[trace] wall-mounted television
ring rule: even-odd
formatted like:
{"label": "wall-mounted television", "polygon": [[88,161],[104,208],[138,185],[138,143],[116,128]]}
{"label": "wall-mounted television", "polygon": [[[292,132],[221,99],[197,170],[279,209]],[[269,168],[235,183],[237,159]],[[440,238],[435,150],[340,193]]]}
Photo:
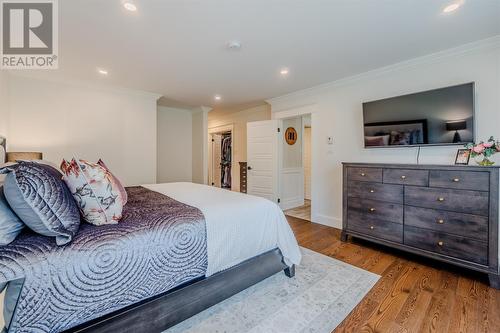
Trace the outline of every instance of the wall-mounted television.
{"label": "wall-mounted television", "polygon": [[365,148],[377,148],[434,145],[444,145],[463,144],[474,141],[475,126],[474,117],[474,82],[447,87],[363,103],[364,139]]}

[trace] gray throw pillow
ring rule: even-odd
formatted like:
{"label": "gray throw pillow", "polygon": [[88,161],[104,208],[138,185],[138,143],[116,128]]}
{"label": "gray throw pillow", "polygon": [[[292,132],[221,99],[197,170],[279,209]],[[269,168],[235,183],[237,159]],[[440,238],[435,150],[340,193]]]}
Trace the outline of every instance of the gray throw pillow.
{"label": "gray throw pillow", "polygon": [[4,318],[5,327],[9,327],[22,289],[24,284],[24,279],[20,279],[16,280],[10,281],[6,284],[6,290],[4,300],[3,316]]}
{"label": "gray throw pillow", "polygon": [[0,187],[0,246],[9,244],[16,238],[24,227],[23,223],[11,209],[6,199],[4,194],[3,187]]}
{"label": "gray throw pillow", "polygon": [[70,242],[79,229],[80,221],[80,214],[77,206],[59,171],[48,165],[30,162],[19,162],[17,165],[2,169],[1,173],[7,173],[4,184],[4,194],[11,208],[28,227],[37,233],[51,237],[56,237],[56,244],[63,245]]}

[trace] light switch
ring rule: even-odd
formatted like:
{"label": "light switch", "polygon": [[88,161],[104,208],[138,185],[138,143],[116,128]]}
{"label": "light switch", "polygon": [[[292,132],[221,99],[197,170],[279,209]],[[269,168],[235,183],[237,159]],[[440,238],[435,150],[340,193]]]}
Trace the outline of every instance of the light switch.
{"label": "light switch", "polygon": [[327,140],[328,145],[333,145],[333,137],[328,137]]}

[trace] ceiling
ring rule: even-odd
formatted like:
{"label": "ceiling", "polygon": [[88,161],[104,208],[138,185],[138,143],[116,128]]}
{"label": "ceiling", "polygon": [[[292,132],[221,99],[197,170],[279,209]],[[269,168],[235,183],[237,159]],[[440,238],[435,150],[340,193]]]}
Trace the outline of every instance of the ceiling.
{"label": "ceiling", "polygon": [[[64,80],[82,80],[147,91],[162,94],[165,100],[181,105],[226,107],[249,104],[360,73],[391,64],[500,34],[500,0],[465,0],[459,10],[444,15],[442,9],[455,0],[250,0],[134,0],[138,10],[134,12],[125,11],[120,0],[74,0],[59,2],[59,67],[58,71],[38,71],[32,75]],[[237,51],[227,50],[226,43],[233,40],[240,40],[243,46]],[[97,67],[106,69],[110,75],[104,76],[97,73]],[[285,78],[279,72],[285,66],[291,71]],[[213,101],[216,93],[222,97],[221,101]]]}

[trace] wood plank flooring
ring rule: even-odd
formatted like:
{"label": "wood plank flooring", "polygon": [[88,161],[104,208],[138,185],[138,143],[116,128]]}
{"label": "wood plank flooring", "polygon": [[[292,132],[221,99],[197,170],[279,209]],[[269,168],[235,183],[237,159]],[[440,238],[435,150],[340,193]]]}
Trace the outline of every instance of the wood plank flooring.
{"label": "wood plank flooring", "polygon": [[407,333],[414,332],[456,333],[460,332],[485,333],[500,333],[500,291],[488,287],[486,275],[455,267],[360,240],[350,238],[347,243],[340,242],[340,230],[332,228],[289,216],[287,217],[300,245],[382,276],[377,284],[334,332],[386,333],[395,332]]}

